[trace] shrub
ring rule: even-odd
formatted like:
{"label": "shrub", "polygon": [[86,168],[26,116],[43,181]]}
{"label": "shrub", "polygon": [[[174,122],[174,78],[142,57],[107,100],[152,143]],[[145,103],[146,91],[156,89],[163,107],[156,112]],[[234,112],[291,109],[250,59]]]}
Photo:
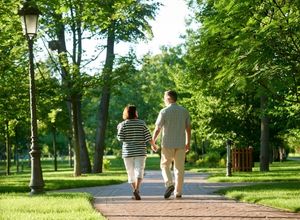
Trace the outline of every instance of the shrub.
{"label": "shrub", "polygon": [[104,160],[103,158],[103,167],[105,170],[109,170],[110,169],[111,161],[109,159],[105,158]]}
{"label": "shrub", "polygon": [[[225,160],[223,158],[221,161],[220,154],[217,152],[207,152],[209,153],[205,154],[203,158],[197,160],[196,163],[197,166],[208,167],[215,167],[224,166],[225,164]],[[223,163],[224,165],[222,165]]]}
{"label": "shrub", "polygon": [[216,167],[216,164],[217,166],[220,160],[220,156],[219,153],[215,152],[210,152],[206,154],[204,158],[205,162],[206,163],[211,167]]}
{"label": "shrub", "polygon": [[223,157],[219,162],[218,166],[219,164],[219,167],[226,167],[226,161]]}
{"label": "shrub", "polygon": [[201,158],[196,161],[196,165],[200,167],[205,167],[206,166],[204,161],[205,160]]}
{"label": "shrub", "polygon": [[189,152],[186,156],[186,161],[189,163],[195,163],[198,159],[199,157],[197,153],[195,152]]}

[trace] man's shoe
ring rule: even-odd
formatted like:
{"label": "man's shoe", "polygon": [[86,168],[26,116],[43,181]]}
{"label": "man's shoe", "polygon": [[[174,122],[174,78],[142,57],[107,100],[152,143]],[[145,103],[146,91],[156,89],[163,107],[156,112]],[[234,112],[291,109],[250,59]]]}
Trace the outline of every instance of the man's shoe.
{"label": "man's shoe", "polygon": [[141,198],[139,194],[139,191],[135,190],[134,192],[133,190],[133,193],[135,200],[141,200]]}
{"label": "man's shoe", "polygon": [[175,198],[177,199],[181,199],[182,197],[182,195],[176,195]]}
{"label": "man's shoe", "polygon": [[172,185],[168,187],[165,192],[164,197],[166,199],[168,199],[174,191],[175,189],[173,185]]}

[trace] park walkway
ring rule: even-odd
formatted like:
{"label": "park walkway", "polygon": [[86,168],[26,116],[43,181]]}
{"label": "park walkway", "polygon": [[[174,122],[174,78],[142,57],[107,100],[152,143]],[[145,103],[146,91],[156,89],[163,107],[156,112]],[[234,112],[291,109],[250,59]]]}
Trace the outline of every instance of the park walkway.
{"label": "park walkway", "polygon": [[235,220],[240,219],[244,220],[249,219],[271,219],[300,220],[300,213],[294,213],[286,212],[271,208],[254,204],[242,203],[227,199],[222,196],[214,194],[213,192],[223,187],[237,185],[232,183],[207,183],[205,174],[186,172],[183,198],[179,199],[174,199],[171,195],[171,198],[166,200],[163,198],[164,188],[161,175],[159,171],[146,171],[145,179],[141,188],[141,194],[142,200],[138,201],[131,199],[131,192],[128,183],[116,185],[76,189],[64,190],[71,192],[86,192],[91,193],[94,197],[94,207],[110,220],[156,220],[160,219],[167,220],[171,220],[186,219],[184,220],[197,219],[206,220],[210,219]]}

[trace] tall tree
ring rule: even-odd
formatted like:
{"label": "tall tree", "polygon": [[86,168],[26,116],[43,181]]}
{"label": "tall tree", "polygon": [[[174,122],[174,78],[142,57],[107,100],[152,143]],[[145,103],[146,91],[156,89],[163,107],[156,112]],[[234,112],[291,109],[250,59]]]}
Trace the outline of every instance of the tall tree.
{"label": "tall tree", "polygon": [[[299,31],[299,18],[297,14],[299,11],[299,5],[294,1],[289,2],[283,1],[258,1],[254,0],[240,1],[233,0],[227,1],[219,0],[221,1],[189,1],[190,5],[194,5],[196,20],[201,23],[201,27],[198,31],[191,34],[191,41],[188,43],[190,50],[188,58],[191,62],[191,71],[207,80],[204,85],[220,90],[222,88],[223,97],[227,97],[230,91],[230,97],[234,97],[241,92],[255,92],[256,96],[268,93],[270,101],[274,102],[274,99],[286,99],[288,94],[292,91],[296,101],[299,93],[296,88],[298,84],[299,78],[295,73],[297,68],[294,64],[298,62],[299,56],[295,56],[299,51],[298,47]],[[261,154],[268,151],[268,134],[263,134],[263,132],[268,131],[267,114],[262,119],[262,129]]]}
{"label": "tall tree", "polygon": [[[26,50],[24,37],[22,35],[21,26],[19,16],[15,13],[18,7],[18,2],[12,1],[0,2],[0,26],[1,30],[0,35],[0,113],[0,121],[2,125],[0,129],[4,131],[5,136],[1,137],[6,145],[7,174],[10,174],[10,164],[12,153],[12,143],[15,142],[12,134],[15,126],[11,126],[18,123],[10,123],[14,121],[28,120],[28,116],[27,111],[29,104],[27,92],[28,92],[28,75],[26,71],[28,62],[27,61]],[[25,141],[26,137],[24,137]]]}
{"label": "tall tree", "polygon": [[96,3],[96,6],[90,8],[97,9],[102,9],[96,14],[99,26],[100,33],[106,35],[106,56],[105,63],[102,74],[103,86],[99,106],[97,131],[96,135],[95,148],[93,172],[97,173],[102,171],[103,158],[105,145],[105,133],[108,119],[109,101],[110,101],[113,71],[113,67],[115,56],[114,48],[115,44],[121,41],[128,42],[137,42],[138,39],[143,39],[152,34],[150,25],[149,25],[148,21],[154,18],[156,11],[159,5],[160,4],[147,1],[139,0],[141,1],[126,0],[108,1],[110,0]]}
{"label": "tall tree", "polygon": [[[84,52],[82,45],[84,31],[88,31],[83,26],[83,17],[87,17],[87,11],[82,1],[63,1],[58,0],[50,2],[44,2],[43,7],[47,19],[44,20],[44,28],[52,40],[50,44],[51,49],[58,51],[58,60],[60,67],[60,71],[63,83],[66,93],[67,106],[68,106],[73,137],[75,156],[75,161],[74,172],[75,176],[79,176],[82,172],[85,173],[91,172],[91,165],[86,144],[85,132],[83,126],[81,107],[81,103],[83,90],[84,78],[82,59]],[[71,52],[68,51],[66,42],[69,36],[72,40]]]}

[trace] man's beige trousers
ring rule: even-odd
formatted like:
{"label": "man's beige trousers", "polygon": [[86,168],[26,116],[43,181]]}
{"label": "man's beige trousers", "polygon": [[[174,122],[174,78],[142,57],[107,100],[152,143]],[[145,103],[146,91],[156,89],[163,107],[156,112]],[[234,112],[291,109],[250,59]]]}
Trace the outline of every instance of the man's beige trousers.
{"label": "man's beige trousers", "polygon": [[185,154],[185,148],[174,148],[162,147],[161,154],[161,162],[160,167],[161,165],[162,174],[165,184],[166,187],[169,187],[170,185],[174,185],[172,177],[172,173],[171,171],[172,165],[173,160],[174,162],[174,168],[175,188],[175,193],[174,191],[175,196],[178,195],[182,195],[182,191],[184,179],[184,174]]}

